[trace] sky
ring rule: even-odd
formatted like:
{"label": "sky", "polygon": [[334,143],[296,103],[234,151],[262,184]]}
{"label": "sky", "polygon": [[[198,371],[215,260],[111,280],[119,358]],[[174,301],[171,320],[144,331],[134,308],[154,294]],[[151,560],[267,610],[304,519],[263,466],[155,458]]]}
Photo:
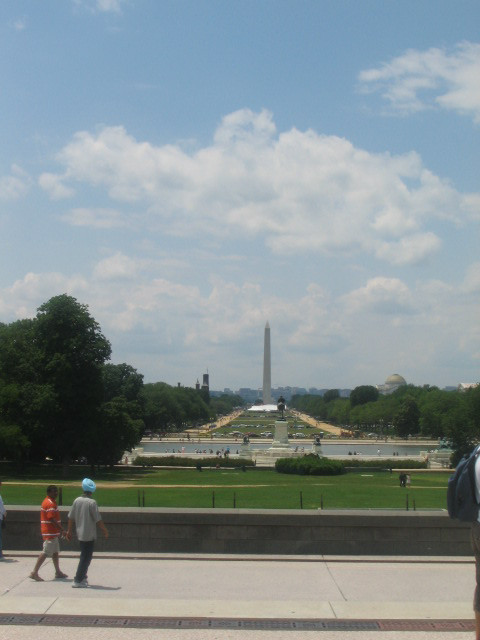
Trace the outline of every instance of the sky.
{"label": "sky", "polygon": [[104,0],[8,0],[0,5],[0,323],[35,316],[38,306],[63,292],[86,304],[112,346],[112,363],[129,363],[149,381],[192,386],[208,369],[211,389],[259,388],[262,383],[264,326],[271,326],[272,386],[343,388],[382,383],[394,372],[403,375],[409,384],[443,386],[480,381],[480,257],[479,246],[480,196],[480,2],[474,0]]}

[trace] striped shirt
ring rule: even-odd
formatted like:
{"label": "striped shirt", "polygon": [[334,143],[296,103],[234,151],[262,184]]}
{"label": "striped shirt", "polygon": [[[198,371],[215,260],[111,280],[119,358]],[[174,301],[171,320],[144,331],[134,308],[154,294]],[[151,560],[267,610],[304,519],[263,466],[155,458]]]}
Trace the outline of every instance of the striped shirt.
{"label": "striped shirt", "polygon": [[61,520],[56,501],[47,496],[42,503],[41,508],[41,531],[43,539],[46,540],[53,539],[60,536],[61,530],[53,523],[56,522],[60,525]]}

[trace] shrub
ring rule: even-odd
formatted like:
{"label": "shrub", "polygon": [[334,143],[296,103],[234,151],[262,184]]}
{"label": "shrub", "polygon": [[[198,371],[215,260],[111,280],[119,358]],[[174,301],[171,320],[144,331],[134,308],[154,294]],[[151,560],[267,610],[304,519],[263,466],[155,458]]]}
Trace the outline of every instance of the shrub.
{"label": "shrub", "polygon": [[172,467],[193,467],[198,469],[199,467],[228,468],[240,468],[250,466],[255,466],[252,460],[240,458],[225,458],[213,457],[197,459],[181,456],[137,456],[132,464],[144,467],[161,467],[165,466]]}
{"label": "shrub", "polygon": [[308,454],[302,457],[292,458],[282,458],[277,460],[275,464],[275,468],[277,472],[282,473],[302,475],[339,475],[346,472],[345,471],[343,462],[322,457],[312,454]]}
{"label": "shrub", "polygon": [[418,460],[394,458],[388,459],[381,459],[377,460],[371,459],[367,460],[354,457],[344,461],[345,467],[350,468],[372,468],[374,467],[380,469],[420,469],[427,468],[428,466],[427,462]]}

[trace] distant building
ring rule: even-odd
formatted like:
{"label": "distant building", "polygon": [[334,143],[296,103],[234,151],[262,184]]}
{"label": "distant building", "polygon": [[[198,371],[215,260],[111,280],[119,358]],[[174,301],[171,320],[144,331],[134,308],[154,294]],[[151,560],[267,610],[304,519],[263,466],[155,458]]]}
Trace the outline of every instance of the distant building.
{"label": "distant building", "polygon": [[209,391],[209,375],[210,374],[207,373],[203,374],[203,381],[201,389],[204,390]]}
{"label": "distant building", "polygon": [[263,391],[262,389],[240,388],[237,393],[245,402],[253,404],[257,399],[262,397]]}
{"label": "distant building", "polygon": [[406,380],[399,374],[391,374],[385,381],[384,385],[377,385],[378,391],[383,395],[388,395],[394,392],[399,388],[407,384]]}
{"label": "distant building", "polygon": [[458,387],[458,391],[463,392],[473,388],[477,387],[479,383],[459,383]]}

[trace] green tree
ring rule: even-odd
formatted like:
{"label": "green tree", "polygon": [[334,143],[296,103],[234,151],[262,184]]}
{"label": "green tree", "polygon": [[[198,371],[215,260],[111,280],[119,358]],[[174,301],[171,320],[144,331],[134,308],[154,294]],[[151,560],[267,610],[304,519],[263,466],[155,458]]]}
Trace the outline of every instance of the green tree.
{"label": "green tree", "polygon": [[99,423],[101,427],[94,437],[89,437],[85,440],[83,448],[84,454],[92,465],[101,463],[112,465],[118,462],[125,451],[131,451],[141,439],[144,426],[143,420],[132,418],[130,403],[123,397],[115,397],[110,401],[103,403],[99,410]]}
{"label": "green tree", "polygon": [[470,452],[480,442],[480,385],[465,392],[457,393],[457,402],[453,410],[450,410],[444,421],[446,435],[452,443],[452,447],[454,451],[452,458],[452,462],[455,466],[463,455]]}
{"label": "green tree", "polygon": [[333,401],[340,397],[340,394],[338,389],[331,389],[327,391],[326,391],[323,397],[324,402],[328,404],[328,403]]}
{"label": "green tree", "polygon": [[115,365],[115,364],[108,363],[103,366],[102,371],[104,394],[104,400],[109,401],[117,397],[123,397],[129,402],[139,402],[139,397],[143,387],[143,375],[137,372],[135,368],[125,363]]}
{"label": "green tree", "polygon": [[226,415],[230,413],[237,407],[241,407],[245,405],[244,400],[240,396],[236,395],[223,394],[219,397],[211,396],[210,399],[210,408],[211,414],[210,414],[213,419],[217,416],[222,415]]}
{"label": "green tree", "polygon": [[[19,456],[24,456],[28,450],[32,457],[43,459],[46,454],[45,442],[42,433],[42,427],[47,417],[56,405],[56,400],[53,388],[42,379],[41,370],[41,350],[35,337],[35,320],[18,320],[8,325],[0,324],[0,424],[4,429],[3,445],[2,452],[15,460]],[[6,445],[12,441],[12,437],[16,442],[15,446]],[[17,437],[20,432],[23,438]]]}
{"label": "green tree", "polygon": [[67,465],[72,458],[82,455],[88,441],[97,438],[101,427],[99,410],[103,400],[102,365],[110,357],[111,349],[110,344],[101,332],[98,324],[89,313],[87,306],[79,303],[72,297],[64,294],[52,298],[39,308],[34,326],[34,336],[40,352],[40,367],[39,376],[43,383],[52,391],[55,402],[50,404],[48,412],[44,417],[41,431],[49,456]]}
{"label": "green tree", "polygon": [[431,388],[428,393],[424,394],[419,403],[420,413],[420,428],[423,435],[430,437],[442,438],[446,435],[447,425],[447,417],[455,412],[458,405],[461,401],[460,394],[455,392],[447,391],[440,391],[439,389]]}
{"label": "green tree", "polygon": [[369,385],[362,385],[354,388],[350,395],[350,403],[352,407],[365,404],[368,402],[375,402],[379,396],[379,392],[377,388],[373,386]]}
{"label": "green tree", "polygon": [[408,437],[408,435],[418,433],[419,427],[420,412],[416,400],[411,396],[407,394],[402,400],[398,411],[394,418],[394,424],[399,436],[404,437]]}
{"label": "green tree", "polygon": [[328,419],[332,422],[339,425],[346,425],[349,423],[350,403],[348,398],[338,398],[331,402],[328,406]]}
{"label": "green tree", "polygon": [[30,447],[30,443],[27,437],[23,433],[20,426],[0,425],[0,458],[17,461],[24,459],[27,455]]}
{"label": "green tree", "polygon": [[174,387],[162,382],[150,384],[145,384],[142,393],[144,404],[144,419],[147,430],[155,432],[169,432],[182,430],[189,422],[207,421],[211,418],[209,408],[198,391],[192,388]]}

